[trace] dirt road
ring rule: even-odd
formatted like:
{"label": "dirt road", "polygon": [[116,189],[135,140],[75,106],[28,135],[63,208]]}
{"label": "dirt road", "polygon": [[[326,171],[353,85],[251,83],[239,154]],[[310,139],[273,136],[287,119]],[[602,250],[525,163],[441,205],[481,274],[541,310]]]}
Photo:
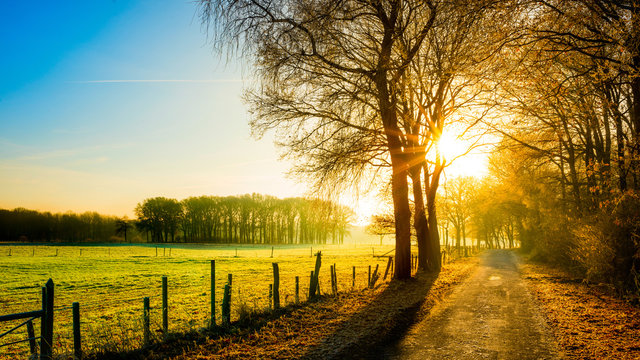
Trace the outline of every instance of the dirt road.
{"label": "dirt road", "polygon": [[478,269],[445,300],[433,309],[431,315],[411,328],[405,337],[379,354],[381,358],[402,359],[554,359],[558,358],[554,343],[549,331],[519,274],[516,255],[509,251],[494,250],[483,253]]}

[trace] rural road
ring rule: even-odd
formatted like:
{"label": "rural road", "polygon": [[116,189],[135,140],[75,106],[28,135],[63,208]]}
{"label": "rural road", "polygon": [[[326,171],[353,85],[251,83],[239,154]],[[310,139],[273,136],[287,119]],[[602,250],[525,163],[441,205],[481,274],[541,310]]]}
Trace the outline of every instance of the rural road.
{"label": "rural road", "polygon": [[436,306],[428,317],[413,326],[400,341],[386,349],[380,354],[382,358],[397,359],[554,359],[558,358],[552,337],[522,279],[518,271],[517,258],[513,252],[502,250],[493,250],[482,253],[478,269],[448,297],[440,304]]}

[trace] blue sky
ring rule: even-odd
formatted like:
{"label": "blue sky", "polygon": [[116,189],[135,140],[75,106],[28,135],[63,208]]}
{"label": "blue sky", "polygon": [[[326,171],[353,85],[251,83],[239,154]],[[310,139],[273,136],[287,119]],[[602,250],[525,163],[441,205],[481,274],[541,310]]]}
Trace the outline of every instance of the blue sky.
{"label": "blue sky", "polygon": [[202,194],[225,195],[258,192],[282,196],[295,196],[304,194],[304,186],[284,177],[289,165],[279,161],[270,137],[257,141],[250,138],[246,108],[239,99],[244,85],[241,67],[214,53],[198,20],[195,3],[188,1],[122,1],[118,0],[66,1],[0,1],[0,6],[0,80],[0,208],[22,207],[52,211],[96,211],[107,214],[131,216],[134,206],[148,196],[166,196],[178,198]]}

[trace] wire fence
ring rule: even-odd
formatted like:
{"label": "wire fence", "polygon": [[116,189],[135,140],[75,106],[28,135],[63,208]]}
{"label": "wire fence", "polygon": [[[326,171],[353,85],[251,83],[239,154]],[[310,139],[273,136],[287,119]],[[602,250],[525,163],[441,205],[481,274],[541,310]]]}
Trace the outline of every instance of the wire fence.
{"label": "wire fence", "polygon": [[[150,325],[155,339],[162,336],[161,306],[162,296],[160,282],[161,274],[168,274],[169,284],[169,295],[170,331],[186,331],[209,326],[211,304],[210,300],[211,276],[208,260],[185,258],[174,259],[168,258],[162,259],[158,267],[141,274],[140,270],[153,263],[146,260],[138,267],[138,258],[130,257],[107,263],[116,271],[121,271],[124,275],[98,284],[89,277],[85,284],[76,284],[69,280],[61,281],[56,293],[56,304],[53,309],[56,315],[54,347],[59,354],[69,354],[73,349],[71,302],[78,301],[83,319],[80,326],[86,351],[124,351],[138,348],[143,345],[142,326],[143,298],[148,297],[151,303]],[[308,255],[309,248],[290,256],[262,257],[223,257],[217,260],[215,318],[218,324],[221,320],[222,289],[227,281],[227,274],[233,273],[233,291],[232,316],[237,318],[240,306],[248,306],[256,310],[267,309],[271,307],[268,285],[273,282],[271,262],[279,262],[281,271],[280,277],[282,284],[280,288],[283,305],[295,302],[294,278],[299,277],[299,292],[298,297],[301,302],[307,300],[309,276],[308,271],[313,269],[314,258]],[[379,265],[383,270],[388,257],[372,257],[369,246],[356,256],[345,256],[337,251],[333,254],[324,255],[320,288],[325,295],[331,292],[329,265],[336,263],[336,276],[341,292],[352,290],[352,267],[357,267],[355,289],[367,288],[368,265]],[[27,349],[16,344],[5,358],[0,353],[0,359],[15,358],[24,355]],[[11,304],[10,309],[17,309],[38,304],[38,300],[33,298]],[[20,290],[34,293],[39,290],[38,286],[29,286]],[[129,277],[142,281],[145,285],[126,281]],[[383,255],[389,248],[378,248],[374,251]],[[129,269],[133,272],[138,269],[139,273],[125,273]],[[8,287],[0,284],[0,291]],[[103,276],[109,275],[105,267]],[[14,288],[17,280],[10,283]]]}

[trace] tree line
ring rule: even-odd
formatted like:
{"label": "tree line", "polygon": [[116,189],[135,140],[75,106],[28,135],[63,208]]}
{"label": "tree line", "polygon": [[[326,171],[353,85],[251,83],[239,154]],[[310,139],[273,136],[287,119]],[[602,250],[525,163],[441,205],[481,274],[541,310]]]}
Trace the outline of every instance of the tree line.
{"label": "tree line", "polygon": [[[523,221],[526,211],[526,206],[522,203],[520,198],[501,188],[502,184],[491,175],[480,179],[470,176],[459,176],[447,180],[439,190],[438,214],[442,214],[438,217],[438,226],[441,237],[441,243],[449,252],[456,251],[459,256],[468,256],[468,249],[503,249],[520,247],[520,242],[523,231]],[[395,226],[392,214],[382,213],[372,217],[371,222],[366,229],[368,233],[381,236],[392,234]],[[417,234],[413,231],[412,237],[417,242]]]}
{"label": "tree line", "polygon": [[188,242],[208,242],[256,244],[342,244],[348,232],[349,223],[353,216],[353,211],[348,207],[321,199],[290,198],[280,199],[272,196],[257,194],[221,197],[215,196],[190,197],[181,201],[163,197],[148,198],[138,205],[135,211],[138,218],[136,225],[138,230],[153,242],[183,241]]}
{"label": "tree line", "polygon": [[536,13],[523,27],[521,38],[512,44],[514,50],[505,53],[501,60],[509,74],[499,75],[504,79],[495,89],[495,101],[492,105],[500,115],[481,123],[499,140],[489,158],[488,176],[482,180],[455,179],[441,205],[458,239],[465,236],[465,226],[470,224],[478,241],[510,243],[516,241],[535,258],[567,266],[589,281],[611,283],[621,292],[640,294],[640,34],[640,6],[636,2],[579,0],[571,2],[561,1],[534,2],[522,7]]}
{"label": "tree line", "polygon": [[11,210],[0,209],[0,241],[47,242],[200,242],[254,244],[342,244],[349,233],[349,224],[353,217],[353,211],[348,207],[321,199],[292,198],[280,199],[269,195],[253,194],[249,195],[220,197],[214,196],[190,197],[181,201],[163,197],[149,198],[138,204],[135,210],[137,218],[132,220],[90,212],[79,214],[70,212],[57,214],[19,208]]}
{"label": "tree line", "polygon": [[106,216],[93,212],[87,212],[80,214],[70,212],[62,213],[39,212],[22,208],[17,208],[12,210],[0,209],[0,241],[45,242],[57,241],[74,242],[102,242],[119,241],[119,230],[122,219],[112,216]]}
{"label": "tree line", "polygon": [[514,80],[502,82],[497,90],[501,98],[498,106],[506,115],[489,126],[502,137],[496,152],[490,159],[491,172],[499,198],[509,199],[513,210],[508,213],[517,219],[518,232],[523,248],[539,258],[567,265],[590,281],[613,283],[621,292],[630,291],[640,294],[640,29],[640,4],[634,1],[579,0],[575,1],[546,1],[529,8],[537,14],[527,25],[526,37],[518,43],[519,51],[509,53],[505,60],[514,63],[512,76]]}

